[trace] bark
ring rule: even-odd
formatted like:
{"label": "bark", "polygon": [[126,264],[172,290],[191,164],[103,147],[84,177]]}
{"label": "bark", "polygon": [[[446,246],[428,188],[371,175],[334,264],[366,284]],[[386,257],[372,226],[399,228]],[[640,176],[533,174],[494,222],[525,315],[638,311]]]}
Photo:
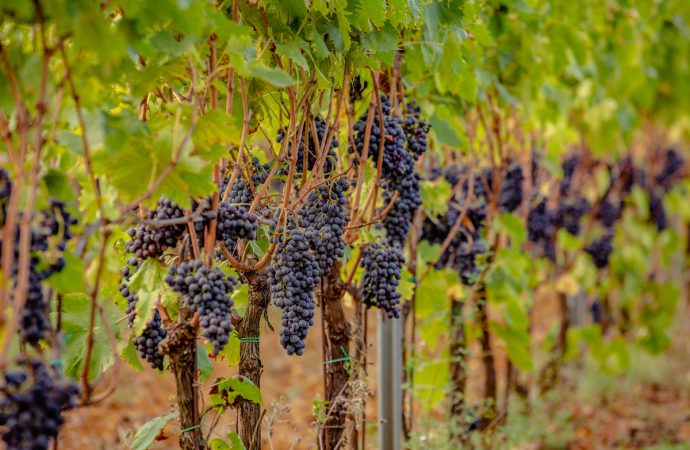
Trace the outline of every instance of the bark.
{"label": "bark", "polygon": [[462,312],[463,304],[458,298],[451,298],[450,347],[450,376],[451,384],[450,407],[450,414],[454,425],[451,429],[451,442],[457,445],[462,445],[464,442],[464,428],[466,424],[464,419],[465,409],[465,392],[467,380],[466,363],[466,339],[464,325],[463,310]]}
{"label": "bark", "polygon": [[[237,331],[240,339],[246,338],[259,338],[260,319],[264,316],[270,300],[270,295],[266,270],[246,274],[249,287],[249,297],[246,313],[239,324]],[[257,450],[261,448],[261,405],[243,399],[239,399],[239,435],[244,445],[247,450]],[[258,339],[255,341],[241,341],[240,350],[239,374],[247,378],[260,388],[260,379],[263,367],[260,358]]]}
{"label": "bark", "polygon": [[560,293],[558,295],[560,314],[561,312],[561,322],[558,337],[555,348],[555,353],[551,359],[547,362],[541,372],[539,381],[540,391],[543,393],[550,391],[555,385],[560,375],[560,368],[567,351],[567,335],[571,321],[569,307],[568,309],[567,295]]}
{"label": "bark", "polygon": [[160,345],[160,349],[163,354],[169,355],[171,368],[175,377],[176,383],[178,408],[180,413],[181,430],[187,430],[180,434],[179,443],[181,450],[196,450],[205,449],[203,438],[199,425],[198,394],[196,387],[196,326],[189,320],[174,324],[169,330],[168,336]]}
{"label": "bark", "polygon": [[561,315],[561,324],[559,332],[559,336],[557,354],[558,352],[559,359],[563,359],[567,351],[567,334],[570,327],[571,318],[570,317],[570,312],[568,306],[568,297],[563,293],[559,293],[559,303]]}
{"label": "bark", "polygon": [[[325,352],[324,356],[326,361],[338,360],[350,355],[350,337],[351,329],[342,304],[343,284],[340,278],[340,264],[336,262],[329,273],[323,279],[323,290],[321,294],[321,302],[324,314],[326,339],[323,343]],[[348,382],[349,378],[346,361],[341,361],[326,364],[325,394],[329,413],[324,429],[325,438],[323,442],[326,450],[333,450],[342,445],[343,434],[347,415]]]}
{"label": "bark", "polygon": [[484,398],[488,403],[488,409],[482,421],[482,428],[486,428],[496,416],[497,404],[496,406],[497,395],[496,372],[495,363],[491,343],[491,337],[489,329],[488,310],[487,299],[485,287],[482,284],[477,293],[477,301],[478,317],[481,327],[482,334],[481,336],[482,358],[485,373],[484,394]]}

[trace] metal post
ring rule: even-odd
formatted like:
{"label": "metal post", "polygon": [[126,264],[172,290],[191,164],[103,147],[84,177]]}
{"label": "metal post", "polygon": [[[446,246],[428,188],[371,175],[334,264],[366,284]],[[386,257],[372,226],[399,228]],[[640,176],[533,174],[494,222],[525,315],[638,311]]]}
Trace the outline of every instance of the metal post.
{"label": "metal post", "polygon": [[402,421],[402,356],[401,352],[402,326],[400,319],[384,319],[382,315],[378,315],[378,337],[377,356],[379,368],[378,373],[378,418],[379,434],[378,448],[384,450],[401,450]]}

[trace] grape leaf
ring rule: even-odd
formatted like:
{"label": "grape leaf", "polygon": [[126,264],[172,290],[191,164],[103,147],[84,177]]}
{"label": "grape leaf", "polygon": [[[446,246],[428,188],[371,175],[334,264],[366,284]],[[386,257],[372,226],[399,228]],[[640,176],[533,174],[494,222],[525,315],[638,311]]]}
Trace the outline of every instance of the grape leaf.
{"label": "grape leaf", "polygon": [[134,441],[131,447],[132,450],[148,450],[154,442],[156,438],[168,422],[178,417],[179,413],[175,411],[162,416],[160,416],[150,420],[145,424],[136,432]]}

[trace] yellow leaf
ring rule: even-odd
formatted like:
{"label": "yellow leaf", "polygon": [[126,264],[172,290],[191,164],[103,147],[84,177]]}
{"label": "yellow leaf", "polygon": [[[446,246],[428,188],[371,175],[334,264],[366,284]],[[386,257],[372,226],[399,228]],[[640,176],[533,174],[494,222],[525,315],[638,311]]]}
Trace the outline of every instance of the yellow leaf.
{"label": "yellow leaf", "polygon": [[577,294],[579,290],[579,286],[577,282],[574,277],[570,274],[563,274],[556,282],[556,288],[557,292],[565,294],[571,296]]}

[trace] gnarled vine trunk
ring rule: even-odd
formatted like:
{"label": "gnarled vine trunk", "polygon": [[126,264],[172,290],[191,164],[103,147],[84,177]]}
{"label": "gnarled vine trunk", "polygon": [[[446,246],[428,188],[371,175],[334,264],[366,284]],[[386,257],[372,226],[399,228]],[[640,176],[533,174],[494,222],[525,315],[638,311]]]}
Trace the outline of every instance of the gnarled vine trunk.
{"label": "gnarled vine trunk", "polygon": [[197,369],[196,354],[196,328],[192,322],[185,321],[180,323],[176,323],[169,328],[168,336],[160,343],[160,349],[163,354],[169,355],[171,369],[175,377],[178,407],[180,415],[181,431],[179,443],[181,450],[201,450],[206,449],[200,427],[198,405],[198,392],[196,386],[196,373]]}
{"label": "gnarled vine trunk", "polygon": [[322,282],[321,301],[325,324],[325,332],[324,353],[326,360],[330,362],[326,364],[325,395],[327,402],[328,417],[323,430],[324,435],[323,444],[325,449],[332,450],[342,447],[344,429],[347,416],[347,410],[345,401],[348,397],[348,381],[347,358],[349,358],[349,348],[351,328],[344,311],[342,300],[344,286],[340,278],[340,264],[335,261],[329,273],[325,275]]}
{"label": "gnarled vine trunk", "polygon": [[[265,313],[270,301],[270,294],[267,274],[265,270],[247,273],[249,296],[247,310],[237,329],[241,341],[240,348],[239,374],[253,382],[259,388],[262,366],[260,358],[258,339],[260,320]],[[261,405],[244,399],[239,398],[239,435],[244,445],[247,450],[257,450],[261,448]]]}
{"label": "gnarled vine trunk", "polygon": [[453,296],[451,299],[450,335],[450,378],[451,384],[450,407],[450,415],[454,426],[451,429],[451,442],[457,445],[462,445],[465,435],[463,427],[466,425],[464,420],[465,408],[465,392],[467,379],[466,362],[466,342],[464,326],[463,307],[463,302]]}
{"label": "gnarled vine trunk", "polygon": [[484,400],[488,402],[488,408],[482,419],[481,428],[486,428],[493,420],[496,416],[497,410],[497,388],[495,363],[491,343],[491,338],[488,315],[488,301],[486,293],[486,288],[483,283],[479,288],[476,295],[476,302],[478,313],[478,319],[480,323],[482,334],[481,336],[482,358],[485,373],[484,388]]}

